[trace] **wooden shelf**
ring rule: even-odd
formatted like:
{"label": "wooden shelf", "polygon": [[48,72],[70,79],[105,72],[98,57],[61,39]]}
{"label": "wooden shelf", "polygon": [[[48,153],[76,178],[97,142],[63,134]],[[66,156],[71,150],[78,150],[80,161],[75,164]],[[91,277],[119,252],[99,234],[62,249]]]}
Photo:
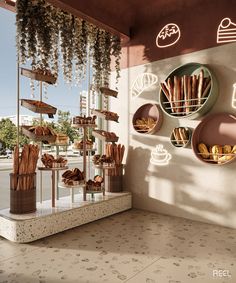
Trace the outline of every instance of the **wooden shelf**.
{"label": "wooden shelf", "polygon": [[29,128],[33,127],[31,126],[21,126],[22,134],[23,134],[32,140],[36,142],[46,141],[48,142],[52,142],[52,143],[56,141],[56,136],[52,135],[43,135],[39,136],[34,134],[33,132],[29,131]]}
{"label": "wooden shelf", "polygon": [[76,185],[68,185],[63,182],[59,182],[58,185],[58,187],[66,189],[81,188],[85,187],[85,183],[83,182],[84,183],[81,182],[80,184]]}
{"label": "wooden shelf", "polygon": [[119,116],[116,117],[118,118],[114,118],[103,113],[99,110],[92,110],[93,115],[97,115],[96,116],[104,119],[108,121],[114,121],[118,123]]}
{"label": "wooden shelf", "polygon": [[38,167],[38,170],[45,171],[55,171],[66,170],[70,167],[66,166],[63,166],[65,167],[51,167],[53,168],[45,167]]}
{"label": "wooden shelf", "polygon": [[110,165],[97,164],[93,164],[94,168],[99,169],[115,169],[116,167],[114,164]]}
{"label": "wooden shelf", "polygon": [[31,70],[29,69],[21,68],[21,75],[22,75],[31,79],[44,82],[51,84],[55,84],[57,79],[56,77],[48,75],[41,74],[36,71]]}
{"label": "wooden shelf", "polygon": [[93,136],[105,142],[117,142],[119,139],[119,137],[115,136],[117,137],[112,138],[108,138],[104,136],[99,132],[95,130],[93,130],[92,133]]}
{"label": "wooden shelf", "polygon": [[117,98],[118,92],[114,90],[110,89],[106,87],[100,87],[100,92],[105,95],[107,96],[111,96]]}
{"label": "wooden shelf", "polygon": [[98,126],[95,124],[72,124],[72,127],[75,128],[95,128]]}
{"label": "wooden shelf", "polygon": [[[38,101],[34,100],[25,99],[21,99],[21,105],[26,108],[35,113],[48,114],[49,116],[52,115],[56,114],[57,110],[58,109],[50,105],[43,102]],[[40,106],[36,104],[41,104],[41,106]],[[52,117],[53,119],[53,116]]]}

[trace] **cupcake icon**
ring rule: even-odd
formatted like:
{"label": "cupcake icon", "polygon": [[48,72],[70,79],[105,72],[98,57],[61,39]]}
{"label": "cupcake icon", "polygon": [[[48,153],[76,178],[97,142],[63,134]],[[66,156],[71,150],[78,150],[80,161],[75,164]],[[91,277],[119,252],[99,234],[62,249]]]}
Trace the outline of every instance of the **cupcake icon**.
{"label": "cupcake icon", "polygon": [[166,165],[168,164],[170,159],[171,159],[171,154],[167,152],[168,151],[164,149],[162,144],[158,144],[155,149],[152,150],[151,155],[150,163],[154,165],[161,166]]}

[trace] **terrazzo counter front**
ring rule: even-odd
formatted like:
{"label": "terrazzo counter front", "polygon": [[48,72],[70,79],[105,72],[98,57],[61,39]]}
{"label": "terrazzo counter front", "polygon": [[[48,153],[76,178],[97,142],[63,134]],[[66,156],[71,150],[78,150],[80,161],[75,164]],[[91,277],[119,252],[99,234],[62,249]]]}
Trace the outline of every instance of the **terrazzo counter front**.
{"label": "terrazzo counter front", "polygon": [[86,201],[82,201],[82,194],[75,195],[75,203],[70,203],[70,197],[64,197],[57,201],[57,204],[55,208],[51,208],[51,200],[44,201],[42,204],[37,203],[37,211],[34,213],[22,215],[15,215],[10,213],[8,209],[0,210],[0,236],[14,242],[23,243],[31,242],[81,225],[124,211],[130,209],[132,205],[132,200],[131,193],[127,192],[120,193],[106,193],[106,196],[96,195],[95,199],[91,199]]}

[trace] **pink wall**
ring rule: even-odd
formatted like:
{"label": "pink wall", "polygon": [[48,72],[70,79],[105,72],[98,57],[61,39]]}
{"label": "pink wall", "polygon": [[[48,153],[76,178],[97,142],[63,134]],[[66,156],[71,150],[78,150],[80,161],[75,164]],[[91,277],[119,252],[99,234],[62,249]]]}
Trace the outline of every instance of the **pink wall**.
{"label": "pink wall", "polygon": [[[166,0],[165,4],[155,0],[150,0],[146,2],[142,1],[143,5],[143,11],[136,15],[136,20],[135,24],[131,29],[131,40],[123,46],[122,68],[130,67],[171,57],[205,49],[212,47],[217,46],[216,38],[218,26],[223,18],[229,17],[232,22],[236,23],[236,1],[232,0],[179,0],[181,1]],[[172,46],[165,48],[158,48],[156,45],[156,37],[159,31],[168,23],[176,23],[179,27],[181,31],[181,36],[179,42]]]}

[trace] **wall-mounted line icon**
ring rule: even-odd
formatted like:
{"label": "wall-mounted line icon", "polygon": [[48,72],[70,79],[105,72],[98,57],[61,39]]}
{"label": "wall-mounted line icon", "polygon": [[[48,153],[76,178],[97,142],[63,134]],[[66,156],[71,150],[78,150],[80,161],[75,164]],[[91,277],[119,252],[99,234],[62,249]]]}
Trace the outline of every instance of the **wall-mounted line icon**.
{"label": "wall-mounted line icon", "polygon": [[170,23],[166,25],[161,29],[156,38],[156,43],[157,47],[162,48],[168,47],[174,45],[179,39],[181,35],[180,28],[174,23]]}
{"label": "wall-mounted line icon", "polygon": [[151,73],[144,73],[139,75],[138,75],[133,84],[131,88],[132,96],[133,98],[137,97],[145,90],[149,88],[155,84],[157,83],[158,79],[159,78],[155,75]]}
{"label": "wall-mounted line icon", "polygon": [[236,108],[236,83],[234,83],[233,86],[232,102],[232,108]]}
{"label": "wall-mounted line icon", "polygon": [[217,36],[217,43],[221,43],[234,42],[236,41],[236,23],[232,22],[230,18],[224,18],[220,23],[219,27],[218,25]]}
{"label": "wall-mounted line icon", "polygon": [[154,148],[151,152],[151,156],[150,163],[157,166],[161,166],[168,165],[171,158],[171,154],[167,152],[168,151],[164,149],[162,144],[158,144],[155,149]]}

